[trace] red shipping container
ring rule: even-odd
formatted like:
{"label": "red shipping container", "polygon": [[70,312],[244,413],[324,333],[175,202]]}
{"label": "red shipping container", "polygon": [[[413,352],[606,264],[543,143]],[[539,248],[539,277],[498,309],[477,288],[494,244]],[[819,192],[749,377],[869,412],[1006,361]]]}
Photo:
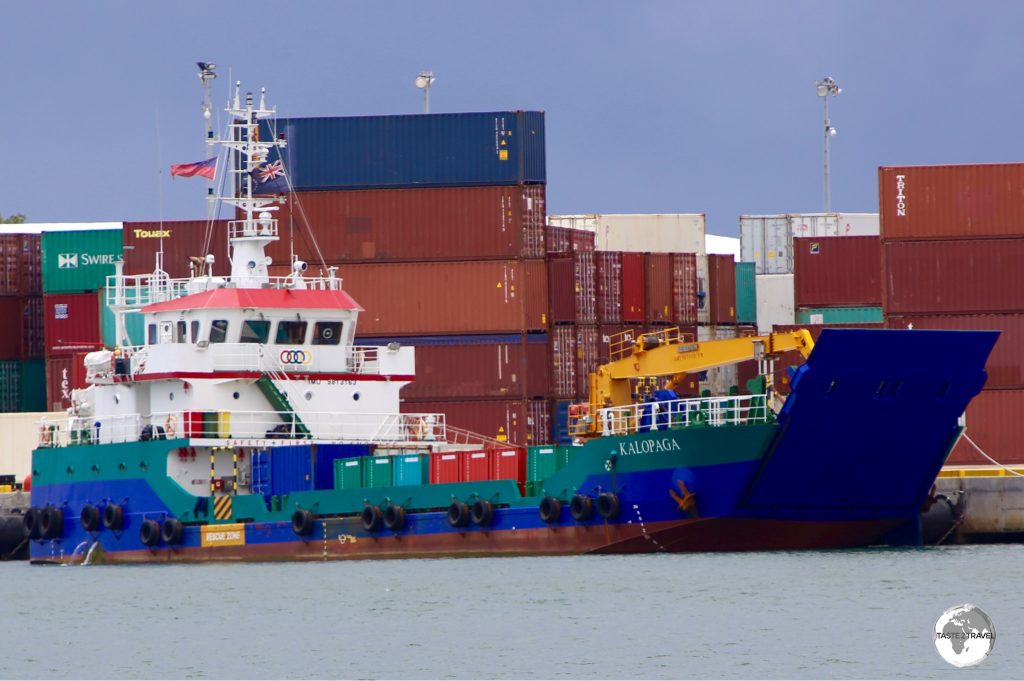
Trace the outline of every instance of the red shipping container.
{"label": "red shipping container", "polygon": [[797,307],[833,307],[880,306],[882,297],[881,272],[881,241],[879,237],[869,236],[853,237],[795,238],[793,247],[794,257],[794,271],[795,303]]}
{"label": "red shipping container", "polygon": [[63,411],[71,406],[71,390],[79,388],[85,388],[84,377],[84,370],[76,368],[76,363],[81,364],[81,356],[70,356],[45,359],[45,369],[47,385],[47,408],[51,411]]}
{"label": "red shipping container", "polygon": [[599,328],[594,325],[582,325],[576,327],[576,387],[575,396],[581,399],[589,397],[589,375],[596,370],[601,354],[601,346]]}
{"label": "red shipping container", "polygon": [[881,235],[883,240],[948,239],[1011,236],[1024,236],[1024,163],[1006,164],[952,165],[878,168]]}
{"label": "red shipping container", "polygon": [[623,320],[622,299],[623,282],[622,277],[622,253],[610,251],[594,252],[595,266],[595,281],[596,311],[598,322],[602,324],[621,324]]}
{"label": "red shipping container", "polygon": [[0,297],[0,317],[8,327],[4,333],[0,333],[0,360],[21,360],[23,352],[22,330],[23,320],[23,299],[16,297]]}
{"label": "red shipping container", "polygon": [[929,313],[995,313],[1024,311],[1024,239],[985,239],[981,240],[888,242],[883,245],[883,307],[886,314]]}
{"label": "red shipping container", "polygon": [[679,327],[698,324],[697,311],[697,277],[696,254],[682,253],[671,254],[672,270],[672,309],[673,323]]}
{"label": "red shipping container", "polygon": [[548,260],[548,286],[551,299],[550,310],[550,318],[553,323],[569,322],[574,323],[595,323],[597,318],[596,308],[595,265],[593,252],[579,252],[566,256],[553,257]]}
{"label": "red shipping container", "polygon": [[459,452],[460,460],[460,464],[462,468],[462,481],[466,482],[473,481],[480,481],[490,479],[491,467],[491,455],[490,451],[484,450],[478,451],[465,451]]}
{"label": "red shipping container", "polygon": [[[969,403],[966,412],[966,435],[991,458],[1003,465],[1024,465],[1024,421],[1021,417],[1024,412],[1024,390],[984,390]],[[950,465],[995,465],[986,458],[962,436],[945,464]]]}
{"label": "red shipping container", "polygon": [[446,424],[516,445],[546,444],[550,439],[550,400],[446,400],[442,401],[404,401],[401,405],[401,413],[442,413],[446,415]]}
{"label": "red shipping container", "polygon": [[557,398],[574,398],[577,391],[577,336],[576,327],[571,325],[553,327],[550,334],[551,352],[551,394]]}
{"label": "red shipping container", "polygon": [[[598,364],[604,364],[610,362],[610,343],[614,341],[618,343],[624,340],[632,339],[636,329],[626,325],[618,324],[616,325],[602,325],[599,327],[598,350]],[[625,337],[621,334],[629,334]]]}
{"label": "red shipping container", "polygon": [[622,320],[626,323],[645,323],[645,257],[643,253],[629,253],[625,252],[621,254],[622,268]]}
{"label": "red shipping container", "polygon": [[711,325],[736,324],[736,295],[735,262],[732,255],[709,254],[708,259],[709,281],[709,294],[711,306],[709,313],[709,321]]}
{"label": "red shipping container", "polygon": [[645,324],[650,325],[670,325],[673,321],[673,279],[672,256],[667,253],[645,253],[644,258]]}
{"label": "red shipping container", "polygon": [[506,333],[546,330],[548,315],[547,269],[544,260],[496,261],[350,264],[341,268],[344,288],[366,310],[359,315],[358,328],[362,336],[397,335],[401,336]]}
{"label": "red shipping container", "polygon": [[270,245],[266,251],[277,263],[289,263],[292,238],[301,258],[309,262],[357,262],[540,258],[545,257],[545,184],[534,185],[319,191],[305,191],[291,194],[278,213],[280,241]]}
{"label": "red shipping container", "polygon": [[521,494],[525,494],[526,465],[526,450],[522,448],[492,450],[490,460],[491,465],[490,480],[515,480],[519,486]]}
{"label": "red shipping container", "polygon": [[100,311],[100,293],[86,293],[48,294],[43,296],[45,349],[47,357],[70,355],[76,352],[94,350],[102,347],[102,341]]}
{"label": "red shipping container", "polygon": [[430,484],[454,483],[463,481],[463,468],[461,464],[461,458],[458,452],[451,452],[447,453],[435,453],[431,455],[430,468]]}
{"label": "red shipping container", "polygon": [[546,254],[562,254],[576,252],[593,252],[595,248],[595,234],[591,231],[559,226],[546,226]]}
{"label": "red shipping container", "polygon": [[36,359],[44,357],[45,352],[44,343],[44,327],[43,300],[40,294],[22,299],[22,327],[21,331],[22,341],[22,355],[24,359]]}
{"label": "red shipping container", "polygon": [[1015,314],[987,315],[915,315],[893,316],[886,319],[886,328],[903,329],[1000,330],[1000,335],[985,367],[988,377],[985,389],[1024,388],[1024,312]]}
{"label": "red shipping container", "polygon": [[[163,248],[163,269],[172,278],[186,278],[190,276],[193,268],[203,267],[194,263],[193,258],[201,259],[210,254],[215,256],[214,275],[225,276],[230,273],[231,266],[228,258],[227,241],[227,220],[194,220],[188,221],[138,222],[123,222],[124,270],[126,274],[139,275],[153,273],[156,263],[156,254]],[[282,264],[289,264],[288,258],[282,258]],[[204,270],[196,269],[196,275]]]}
{"label": "red shipping container", "polygon": [[0,234],[0,296],[23,296],[38,295],[41,290],[41,257],[40,234]]}
{"label": "red shipping container", "polygon": [[[401,396],[408,399],[493,398],[522,398],[545,397],[549,394],[551,378],[548,338],[543,334],[524,334],[516,337],[498,336],[456,336],[437,339],[399,338],[401,344],[416,347],[416,379],[402,389]],[[386,345],[390,338],[357,339],[356,344]]]}

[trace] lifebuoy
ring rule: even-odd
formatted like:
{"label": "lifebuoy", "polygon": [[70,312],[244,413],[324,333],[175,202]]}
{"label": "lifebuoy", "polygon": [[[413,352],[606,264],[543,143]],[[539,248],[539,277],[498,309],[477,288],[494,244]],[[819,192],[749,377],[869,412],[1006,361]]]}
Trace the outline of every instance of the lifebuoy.
{"label": "lifebuoy", "polygon": [[612,492],[604,492],[597,497],[597,508],[598,512],[604,519],[608,520],[613,519],[619,515],[620,509],[620,502],[618,496]]}
{"label": "lifebuoy", "polygon": [[449,506],[447,515],[448,523],[453,527],[459,528],[464,527],[468,524],[469,516],[469,510],[466,504],[458,501],[453,501]]}
{"label": "lifebuoy", "polygon": [[493,505],[487,501],[478,499],[473,505],[471,509],[471,518],[473,523],[480,526],[489,526],[493,520]]}
{"label": "lifebuoy", "polygon": [[561,502],[557,499],[550,496],[546,496],[541,501],[539,507],[539,513],[543,522],[550,524],[560,521],[561,513]]}
{"label": "lifebuoy", "polygon": [[305,509],[297,509],[292,516],[292,528],[295,533],[301,536],[309,535],[312,531],[313,527],[313,517],[311,512]]}
{"label": "lifebuoy", "polygon": [[40,521],[39,525],[42,538],[47,539],[52,539],[59,538],[63,533],[63,510],[55,506],[49,505],[40,513]]}
{"label": "lifebuoy", "polygon": [[580,494],[576,494],[571,501],[570,506],[570,513],[573,519],[578,522],[584,522],[588,520],[592,517],[593,509],[593,503],[589,496]]}
{"label": "lifebuoy", "polygon": [[161,528],[161,538],[167,544],[171,545],[181,543],[183,535],[183,526],[180,520],[176,518],[166,518],[163,522]]}
{"label": "lifebuoy", "polygon": [[80,515],[80,519],[83,529],[88,532],[94,532],[99,530],[102,524],[102,517],[99,509],[95,506],[87,503],[82,509]]}
{"label": "lifebuoy", "polygon": [[166,437],[172,439],[175,437],[176,429],[176,414],[168,414],[168,415],[165,421],[165,429]]}
{"label": "lifebuoy", "polygon": [[362,512],[362,524],[364,529],[368,532],[377,532],[381,527],[383,523],[383,514],[379,506],[373,505],[366,505]]}
{"label": "lifebuoy", "polygon": [[123,524],[123,509],[120,505],[113,503],[107,503],[103,510],[103,526],[109,530],[118,530],[122,528]]}
{"label": "lifebuoy", "polygon": [[37,540],[41,538],[40,527],[40,510],[36,507],[31,507],[25,513],[22,518],[23,531],[26,537],[31,540]]}
{"label": "lifebuoy", "polygon": [[140,542],[145,546],[151,547],[155,546],[159,543],[161,532],[160,525],[154,520],[144,520],[140,526],[139,535]]}
{"label": "lifebuoy", "polygon": [[403,529],[405,522],[405,511],[403,506],[394,504],[389,504],[384,511],[384,524],[386,528],[392,531],[397,531]]}

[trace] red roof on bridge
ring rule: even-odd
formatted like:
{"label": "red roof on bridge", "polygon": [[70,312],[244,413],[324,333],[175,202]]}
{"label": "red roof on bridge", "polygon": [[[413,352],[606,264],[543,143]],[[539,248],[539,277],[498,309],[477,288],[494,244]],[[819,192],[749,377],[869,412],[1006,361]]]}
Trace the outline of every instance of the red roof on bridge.
{"label": "red roof on bridge", "polygon": [[145,313],[201,309],[238,309],[243,308],[266,309],[311,309],[362,310],[358,303],[345,291],[277,289],[219,288],[213,290],[182,297],[169,301],[151,304],[141,310]]}

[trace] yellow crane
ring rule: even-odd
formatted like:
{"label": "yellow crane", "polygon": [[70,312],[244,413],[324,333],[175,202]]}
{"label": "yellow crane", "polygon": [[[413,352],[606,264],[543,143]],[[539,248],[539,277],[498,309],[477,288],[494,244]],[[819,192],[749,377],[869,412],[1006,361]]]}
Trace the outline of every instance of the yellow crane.
{"label": "yellow crane", "polygon": [[[590,392],[588,414],[594,416],[603,408],[624,406],[633,403],[631,380],[652,377],[669,377],[666,387],[670,389],[679,384],[686,375],[748,360],[765,360],[777,358],[787,351],[797,350],[806,358],[810,354],[814,344],[810,333],[804,329],[787,332],[745,336],[732,339],[703,341],[699,342],[690,334],[681,334],[677,328],[673,327],[655,332],[636,334],[629,332],[614,335],[609,342],[610,362],[600,366],[589,377]],[[586,432],[598,434],[597,418],[588,418]]]}

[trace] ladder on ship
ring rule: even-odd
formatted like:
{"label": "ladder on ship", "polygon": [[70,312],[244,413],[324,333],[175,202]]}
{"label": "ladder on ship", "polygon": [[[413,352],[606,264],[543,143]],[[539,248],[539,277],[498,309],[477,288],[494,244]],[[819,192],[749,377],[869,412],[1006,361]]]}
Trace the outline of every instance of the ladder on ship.
{"label": "ladder on ship", "polygon": [[311,432],[298,415],[286,394],[279,389],[275,383],[276,380],[286,381],[290,380],[286,374],[271,367],[261,367],[263,371],[256,384],[273,408],[278,412],[284,423],[289,426],[289,433],[296,437],[307,438],[311,437]]}

